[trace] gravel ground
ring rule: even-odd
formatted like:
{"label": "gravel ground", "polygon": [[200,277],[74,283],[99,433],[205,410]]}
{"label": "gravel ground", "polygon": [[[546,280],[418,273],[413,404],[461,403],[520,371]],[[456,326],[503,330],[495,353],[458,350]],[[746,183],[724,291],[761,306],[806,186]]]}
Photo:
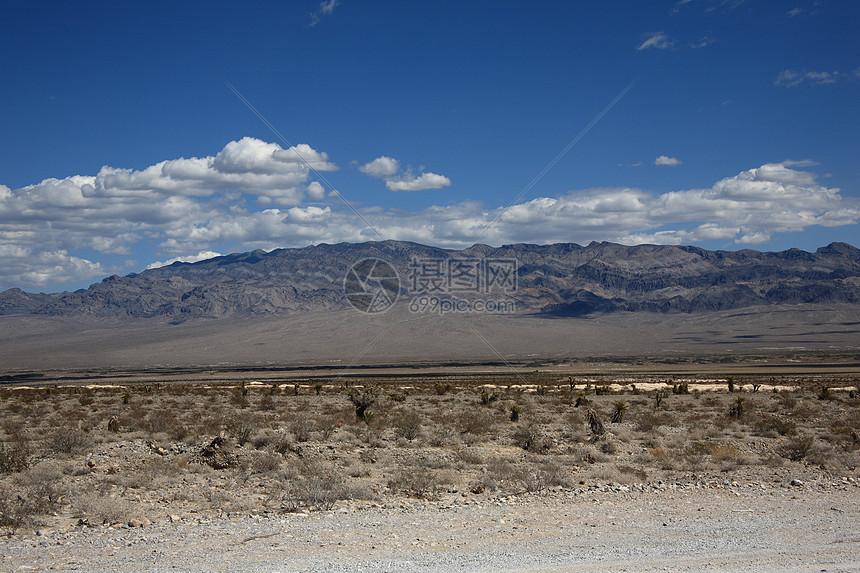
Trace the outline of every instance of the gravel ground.
{"label": "gravel ground", "polygon": [[860,483],[838,480],[803,485],[724,482],[636,485],[600,485],[476,501],[458,495],[436,502],[403,501],[395,506],[349,503],[330,512],[186,517],[139,527],[80,527],[45,529],[0,541],[0,571],[106,571],[117,572],[160,571],[568,571],[860,571]]}

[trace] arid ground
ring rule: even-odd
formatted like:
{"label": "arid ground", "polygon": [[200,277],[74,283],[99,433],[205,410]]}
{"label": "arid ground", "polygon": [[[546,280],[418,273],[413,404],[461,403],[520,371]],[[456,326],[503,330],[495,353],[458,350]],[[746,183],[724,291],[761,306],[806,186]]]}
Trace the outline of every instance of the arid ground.
{"label": "arid ground", "polygon": [[[860,364],[855,357],[812,354],[798,358],[725,361],[715,357],[672,361],[529,363],[338,370],[265,368],[9,371],[0,390],[0,514],[5,558],[0,571],[32,563],[38,568],[74,569],[73,555],[80,539],[115,539],[139,530],[154,537],[195,524],[275,524],[322,515],[389,515],[419,512],[426,530],[427,512],[454,528],[453,510],[481,511],[468,519],[495,514],[499,527],[518,515],[537,529],[557,522],[573,528],[588,527],[589,515],[603,527],[654,520],[662,496],[686,506],[718,496],[714,517],[744,519],[750,506],[763,515],[769,502],[782,513],[789,501],[808,499],[834,508],[819,509],[841,529],[857,522],[860,487]],[[364,559],[431,548],[405,531],[399,539],[369,543]],[[435,536],[432,547],[453,551],[460,536]],[[318,567],[321,556],[309,561],[284,561],[287,570]],[[859,535],[837,547],[850,555]],[[57,559],[44,558],[46,539]],[[599,503],[619,506],[594,512]],[[522,508],[497,515],[499,507]],[[551,508],[541,519],[539,507]],[[624,554],[611,557],[624,564]]]}

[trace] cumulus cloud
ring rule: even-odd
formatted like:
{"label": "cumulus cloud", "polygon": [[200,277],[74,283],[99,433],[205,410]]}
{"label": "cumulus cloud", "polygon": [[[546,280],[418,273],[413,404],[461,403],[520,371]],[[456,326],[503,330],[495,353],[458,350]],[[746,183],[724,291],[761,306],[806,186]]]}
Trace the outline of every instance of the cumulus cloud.
{"label": "cumulus cloud", "polygon": [[381,156],[359,167],[359,171],[377,178],[383,178],[395,176],[400,170],[399,162],[393,158],[385,156]]}
{"label": "cumulus cloud", "polygon": [[[166,265],[178,260],[189,262],[229,252],[306,246],[310,244],[378,240],[380,236],[455,248],[469,246],[479,237],[488,244],[610,241],[673,244],[712,240],[754,245],[767,242],[774,233],[798,232],[813,226],[833,227],[856,224],[860,218],[860,200],[820,184],[809,160],[769,163],[717,181],[711,187],[677,190],[659,194],[631,187],[598,188],[574,191],[515,204],[510,208],[470,201],[409,211],[374,205],[354,207],[362,217],[312,180],[304,160],[317,162],[324,169],[336,168],[322,152],[298,146],[291,152],[258,140],[242,140],[228,144],[216,156],[166,161],[139,171],[105,167],[97,175],[48,180],[15,190],[0,184],[0,289],[18,286],[29,290],[99,279],[106,274],[139,270],[140,250],[154,244],[161,262],[144,261],[142,266]],[[359,168],[404,190],[440,186],[448,179],[428,172],[416,177],[402,171],[397,161],[383,156]],[[260,207],[260,197],[277,198],[289,188],[295,192],[291,199]]]}
{"label": "cumulus cloud", "polygon": [[448,177],[430,172],[425,172],[417,176],[410,170],[401,173],[400,161],[387,156],[381,156],[358,167],[359,171],[368,175],[385,180],[387,188],[392,191],[418,191],[444,188],[452,184]]}
{"label": "cumulus cloud", "polygon": [[638,51],[642,51],[648,49],[668,49],[672,47],[673,43],[665,33],[661,32],[655,32],[657,33],[652,33],[635,49]]}
{"label": "cumulus cloud", "polygon": [[665,155],[661,155],[655,159],[654,164],[658,166],[676,166],[682,163],[678,158],[670,157]]}
{"label": "cumulus cloud", "polygon": [[[216,156],[167,160],[140,170],[104,166],[96,176],[74,176],[63,179],[48,179],[36,184],[13,190],[0,185],[0,289],[10,285],[36,289],[48,284],[72,283],[99,276],[107,270],[96,255],[81,256],[69,254],[81,250],[95,251],[99,255],[131,255],[135,245],[145,240],[157,240],[163,253],[174,256],[207,250],[209,243],[198,248],[197,243],[210,232],[205,228],[248,211],[243,204],[246,198],[258,204],[285,207],[298,206],[307,198],[320,201],[326,193],[318,182],[310,181],[311,167],[318,172],[338,169],[324,153],[303,144],[288,149],[252,138],[229,142]],[[220,236],[230,237],[231,233],[224,230]]]}

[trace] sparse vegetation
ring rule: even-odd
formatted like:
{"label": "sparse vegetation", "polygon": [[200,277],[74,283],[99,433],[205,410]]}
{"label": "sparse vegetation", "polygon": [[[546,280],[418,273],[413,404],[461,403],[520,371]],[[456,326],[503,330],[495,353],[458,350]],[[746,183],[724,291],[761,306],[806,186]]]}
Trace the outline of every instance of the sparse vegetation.
{"label": "sparse vegetation", "polygon": [[[31,389],[0,387],[0,527],[6,535],[33,526],[56,510],[92,526],[130,521],[147,512],[155,518],[164,499],[203,511],[239,512],[319,510],[334,508],[341,500],[378,499],[394,495],[435,500],[452,492],[466,496],[514,495],[595,480],[622,483],[697,475],[736,476],[782,468],[855,477],[860,460],[860,414],[848,391],[856,386],[825,377],[786,381],[769,377],[764,383],[789,390],[743,394],[738,388],[754,388],[763,381],[746,375],[728,395],[723,385],[637,380],[635,385],[614,383],[606,376],[587,383],[592,393],[586,397],[582,381],[572,393],[573,378],[536,372],[524,378],[476,377],[462,383],[414,378],[385,380],[349,379],[333,383],[304,381],[297,396],[291,382],[161,384],[150,376],[146,384],[94,387],[82,393],[74,386]],[[829,399],[817,399],[826,387]]]}

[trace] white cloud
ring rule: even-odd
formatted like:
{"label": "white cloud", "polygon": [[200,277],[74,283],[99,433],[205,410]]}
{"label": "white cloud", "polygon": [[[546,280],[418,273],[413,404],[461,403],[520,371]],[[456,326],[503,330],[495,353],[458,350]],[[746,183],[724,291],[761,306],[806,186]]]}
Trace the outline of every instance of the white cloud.
{"label": "white cloud", "polygon": [[670,157],[665,155],[661,155],[655,159],[654,164],[658,166],[676,166],[682,163],[678,158]]}
{"label": "white cloud", "polygon": [[320,4],[318,9],[311,14],[311,21],[310,26],[312,27],[317,25],[321,20],[323,16],[331,15],[336,7],[340,4],[339,0],[323,0]]}
{"label": "white cloud", "polygon": [[169,260],[152,263],[145,268],[148,269],[152,269],[170,265],[179,262],[192,263],[210,259],[215,257],[224,256],[220,253],[212,251],[202,251],[194,255],[175,257]]}
{"label": "white cloud", "polygon": [[[15,190],[0,184],[0,289],[16,286],[42,290],[46,285],[73,284],[117,272],[142,268],[132,261],[146,245],[155,245],[162,265],[178,260],[191,261],[227,252],[307,246],[314,243],[361,242],[380,238],[366,221],[384,237],[459,248],[471,245],[479,237],[488,244],[614,241],[630,244],[649,242],[676,244],[710,240],[760,245],[776,233],[798,232],[813,226],[832,227],[857,224],[860,214],[860,200],[820,184],[809,160],[771,163],[719,180],[709,187],[674,191],[658,194],[631,187],[580,190],[550,197],[539,197],[504,210],[502,206],[470,201],[412,211],[374,206],[356,206],[361,218],[343,204],[335,191],[327,195],[321,185],[312,181],[306,165],[277,146],[253,139],[229,143],[217,156],[167,161],[139,171],[104,167],[98,175],[51,179]],[[380,158],[362,166],[365,172],[380,174],[397,189],[410,190],[449,184],[448,178],[428,172],[417,176],[401,172],[395,159]],[[333,169],[324,154],[297,146],[298,153]],[[263,199],[273,203],[261,210]],[[282,194],[290,200],[275,200]]]}
{"label": "white cloud", "polygon": [[451,185],[450,178],[430,172],[426,172],[417,177],[410,173],[403,176],[397,180],[390,179],[386,181],[386,187],[392,191],[418,191],[444,188]]}
{"label": "white cloud", "polygon": [[430,172],[425,172],[418,176],[413,175],[411,169],[401,173],[400,161],[387,156],[381,156],[358,167],[359,171],[368,175],[385,180],[387,188],[392,191],[418,191],[444,188],[452,184],[448,177]]}
{"label": "white cloud", "polygon": [[400,170],[399,162],[393,158],[385,156],[381,156],[359,167],[359,171],[377,178],[382,178],[395,176]]}
{"label": "white cloud", "polygon": [[[37,289],[47,284],[76,282],[103,274],[107,269],[90,254],[86,258],[68,254],[87,248],[103,255],[129,256],[140,241],[155,240],[166,255],[176,255],[207,250],[211,245],[197,246],[200,237],[211,236],[206,225],[218,226],[221,236],[230,237],[229,225],[219,223],[247,212],[242,195],[262,205],[299,206],[306,196],[316,201],[325,197],[325,191],[318,182],[310,181],[311,172],[308,163],[318,171],[330,171],[337,168],[326,155],[304,144],[287,149],[251,138],[228,143],[216,156],[165,161],[138,171],[105,166],[94,176],[75,176],[62,179],[47,179],[37,184],[13,190],[0,185],[0,244],[5,254],[0,254],[0,289],[8,285]],[[188,238],[183,242],[169,242],[182,235]]]}
{"label": "white cloud", "polygon": [[817,85],[831,84],[835,83],[845,76],[837,71],[827,72],[829,71],[806,71],[802,72],[792,69],[786,69],[778,75],[773,84],[779,86],[794,87],[806,83]]}
{"label": "white cloud", "polygon": [[711,35],[706,35],[699,40],[693,43],[691,43],[689,47],[695,49],[699,49],[704,48],[713,44],[717,41]]}
{"label": "white cloud", "polygon": [[668,49],[672,47],[673,43],[665,33],[661,32],[656,32],[649,35],[636,49],[638,51],[642,51],[648,49]]}

